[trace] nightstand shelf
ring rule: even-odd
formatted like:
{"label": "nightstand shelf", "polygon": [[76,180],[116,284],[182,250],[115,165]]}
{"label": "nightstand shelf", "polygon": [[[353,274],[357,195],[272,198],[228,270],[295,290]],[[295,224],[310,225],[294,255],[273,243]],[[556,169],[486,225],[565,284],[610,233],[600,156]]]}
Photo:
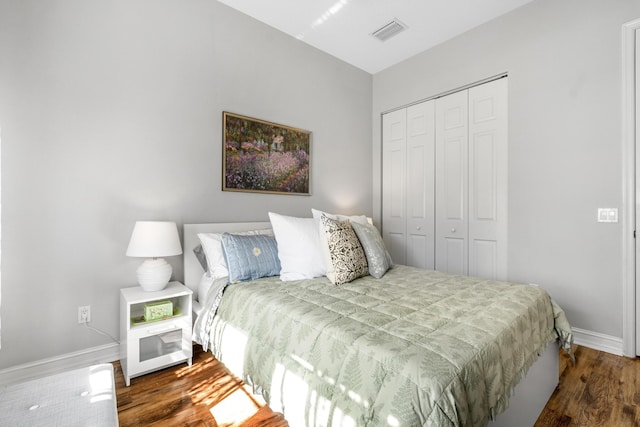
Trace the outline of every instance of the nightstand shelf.
{"label": "nightstand shelf", "polygon": [[[186,362],[191,366],[192,360],[192,291],[178,282],[170,282],[165,289],[155,292],[147,292],[138,287],[125,288],[120,290],[120,311],[121,363],[126,385],[129,386],[131,378],[176,364]],[[150,321],[143,321],[144,308],[146,304],[160,301],[171,301],[173,305],[174,315],[168,318]]]}
{"label": "nightstand shelf", "polygon": [[134,327],[144,325],[146,325],[160,321],[173,319],[182,316],[183,314],[182,310],[178,307],[175,307],[173,311],[173,315],[164,318],[151,320],[145,320],[143,315],[137,316],[131,318],[131,326]]}

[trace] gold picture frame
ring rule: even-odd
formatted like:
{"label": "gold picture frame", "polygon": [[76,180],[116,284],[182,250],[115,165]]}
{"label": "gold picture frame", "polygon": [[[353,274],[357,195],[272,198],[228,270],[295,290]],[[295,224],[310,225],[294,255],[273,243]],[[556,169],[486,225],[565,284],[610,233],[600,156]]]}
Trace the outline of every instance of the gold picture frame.
{"label": "gold picture frame", "polygon": [[275,194],[310,195],[310,182],[311,132],[293,127],[223,111],[223,191],[253,192]]}

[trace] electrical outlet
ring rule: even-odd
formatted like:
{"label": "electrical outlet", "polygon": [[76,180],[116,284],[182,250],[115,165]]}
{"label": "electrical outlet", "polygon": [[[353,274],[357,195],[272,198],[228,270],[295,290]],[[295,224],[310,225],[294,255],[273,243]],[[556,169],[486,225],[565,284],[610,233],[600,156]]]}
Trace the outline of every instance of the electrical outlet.
{"label": "electrical outlet", "polygon": [[86,323],[90,322],[91,318],[91,313],[90,306],[88,305],[86,306],[79,306],[78,309],[78,322],[79,324]]}

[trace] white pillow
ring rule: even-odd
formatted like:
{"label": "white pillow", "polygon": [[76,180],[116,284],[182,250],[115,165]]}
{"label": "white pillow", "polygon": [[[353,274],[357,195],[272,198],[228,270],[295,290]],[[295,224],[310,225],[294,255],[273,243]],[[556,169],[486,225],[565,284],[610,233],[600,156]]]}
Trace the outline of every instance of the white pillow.
{"label": "white pillow", "polygon": [[319,229],[319,220],[312,218],[301,218],[286,216],[275,213],[269,212],[269,216],[278,248],[278,255],[281,266],[280,277],[282,281],[288,281],[306,279],[323,276],[327,273],[320,242]]}
{"label": "white pillow", "polygon": [[[200,241],[207,260],[208,271],[212,279],[213,280],[230,275],[229,274],[222,248],[222,239],[223,233],[198,233],[198,237]],[[261,235],[259,234],[273,235],[273,231],[270,229],[263,229],[261,230],[254,230],[238,232],[234,232],[231,234],[242,235]]]}
{"label": "white pillow", "polygon": [[329,218],[335,220],[348,220],[359,223],[364,224],[368,224],[368,218],[364,215],[355,215],[349,216],[337,214],[332,214],[328,213],[318,210],[312,208],[312,215],[314,219],[320,220],[323,214]]}
{"label": "white pillow", "polygon": [[205,272],[201,278],[197,288],[197,293],[195,297],[197,301],[201,302],[201,305],[205,303],[208,292],[212,285],[214,281],[209,272]]}

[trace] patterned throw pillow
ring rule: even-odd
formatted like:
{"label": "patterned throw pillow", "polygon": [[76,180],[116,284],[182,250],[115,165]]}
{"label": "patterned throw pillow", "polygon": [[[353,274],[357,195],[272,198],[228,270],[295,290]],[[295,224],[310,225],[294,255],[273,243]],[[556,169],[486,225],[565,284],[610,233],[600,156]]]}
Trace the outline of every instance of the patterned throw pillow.
{"label": "patterned throw pillow", "polygon": [[262,277],[277,276],[280,272],[280,265],[278,254],[276,241],[274,237],[266,235],[237,235],[226,233],[222,234],[222,247],[229,274],[229,282],[234,283],[239,281],[254,280]]}
{"label": "patterned throw pillow", "polygon": [[362,247],[354,231],[350,221],[333,220],[322,214],[321,221],[321,225],[323,233],[326,238],[326,246],[327,276],[332,283],[338,285],[346,283],[368,274],[367,261]]}
{"label": "patterned throw pillow", "polygon": [[353,228],[364,250],[368,265],[369,274],[374,277],[379,279],[385,274],[387,270],[393,267],[393,263],[389,254],[385,247],[383,240],[377,228],[370,224],[351,223]]}

